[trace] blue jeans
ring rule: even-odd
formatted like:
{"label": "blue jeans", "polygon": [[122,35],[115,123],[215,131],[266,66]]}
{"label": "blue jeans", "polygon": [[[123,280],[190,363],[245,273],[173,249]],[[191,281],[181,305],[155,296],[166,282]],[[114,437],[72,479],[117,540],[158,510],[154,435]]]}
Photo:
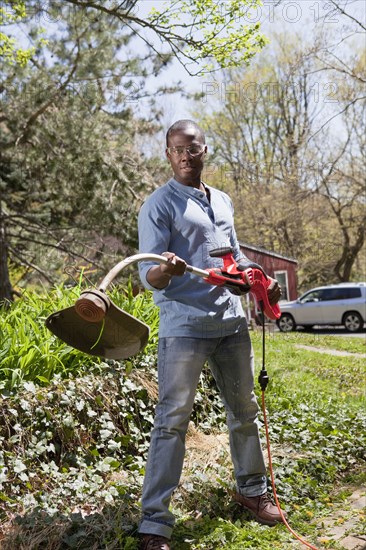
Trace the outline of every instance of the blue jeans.
{"label": "blue jeans", "polygon": [[178,485],[182,470],[185,451],[185,438],[200,376],[204,363],[208,360],[210,367],[226,409],[231,453],[238,490],[245,496],[257,496],[267,491],[266,472],[258,431],[257,420],[258,406],[253,390],[254,384],[253,353],[249,333],[247,328],[239,333],[220,338],[201,339],[180,337],[160,338],[159,343],[158,360],[159,401],[156,411],[145,475],[142,499],[142,518],[138,532],[171,537],[174,524],[174,517],[169,508],[172,493]]}

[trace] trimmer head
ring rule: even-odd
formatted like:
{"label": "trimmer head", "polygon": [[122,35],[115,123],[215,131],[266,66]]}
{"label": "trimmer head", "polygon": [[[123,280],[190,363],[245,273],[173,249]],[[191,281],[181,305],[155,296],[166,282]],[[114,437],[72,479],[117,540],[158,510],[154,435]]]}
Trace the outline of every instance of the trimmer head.
{"label": "trimmer head", "polygon": [[110,359],[124,359],[135,355],[143,349],[147,343],[149,335],[149,327],[145,324],[116,306],[105,293],[97,290],[83,292],[75,305],[50,315],[46,321],[47,328],[70,346],[88,354]]}

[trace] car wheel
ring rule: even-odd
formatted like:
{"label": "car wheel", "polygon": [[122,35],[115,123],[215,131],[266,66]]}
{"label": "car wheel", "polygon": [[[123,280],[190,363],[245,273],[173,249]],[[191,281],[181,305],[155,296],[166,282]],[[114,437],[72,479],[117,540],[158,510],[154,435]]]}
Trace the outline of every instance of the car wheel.
{"label": "car wheel", "polygon": [[290,314],[282,314],[280,318],[277,322],[278,328],[279,326],[280,331],[285,332],[287,332],[294,331],[296,327],[296,324],[293,318]]}
{"label": "car wheel", "polygon": [[357,332],[363,329],[363,323],[364,325],[362,318],[360,314],[356,312],[349,312],[344,315],[343,319],[343,323],[347,331],[352,332]]}

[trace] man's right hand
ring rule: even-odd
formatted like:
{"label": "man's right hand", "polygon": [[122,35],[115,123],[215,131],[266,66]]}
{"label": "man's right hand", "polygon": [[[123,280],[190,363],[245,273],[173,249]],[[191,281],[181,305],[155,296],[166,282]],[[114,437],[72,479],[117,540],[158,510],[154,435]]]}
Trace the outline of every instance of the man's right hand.
{"label": "man's right hand", "polygon": [[187,265],[185,261],[171,252],[165,252],[161,254],[168,259],[168,264],[160,264],[151,268],[147,274],[147,280],[154,288],[161,289],[165,288],[169,283],[173,275],[174,276],[180,276],[184,275]]}
{"label": "man's right hand", "polygon": [[160,264],[159,266],[162,273],[168,274],[172,276],[181,276],[185,273],[187,264],[184,260],[177,256],[173,253],[169,252],[165,252],[161,255],[168,259],[168,264]]}

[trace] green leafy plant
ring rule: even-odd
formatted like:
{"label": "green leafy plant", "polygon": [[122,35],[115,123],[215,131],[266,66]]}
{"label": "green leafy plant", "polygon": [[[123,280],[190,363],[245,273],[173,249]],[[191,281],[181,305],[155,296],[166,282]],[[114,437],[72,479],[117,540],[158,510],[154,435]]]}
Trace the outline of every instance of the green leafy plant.
{"label": "green leafy plant", "polygon": [[[97,369],[102,361],[97,357],[92,357],[76,350],[66,344],[49,332],[45,325],[45,319],[53,312],[73,305],[80,294],[82,288],[82,283],[72,289],[59,286],[48,292],[40,294],[33,292],[24,293],[23,297],[8,307],[1,309],[0,326],[0,388],[7,389],[14,389],[23,381],[31,381],[41,384],[49,384],[55,374],[59,374],[64,377]],[[145,292],[134,297],[131,281],[125,289],[114,287],[111,292],[111,297],[118,306],[147,323],[151,328],[151,337],[144,354],[144,360],[139,356],[126,364],[126,368],[130,368],[140,362],[145,363],[154,351],[157,337],[158,325],[158,312],[156,306],[152,303],[151,293]]]}

